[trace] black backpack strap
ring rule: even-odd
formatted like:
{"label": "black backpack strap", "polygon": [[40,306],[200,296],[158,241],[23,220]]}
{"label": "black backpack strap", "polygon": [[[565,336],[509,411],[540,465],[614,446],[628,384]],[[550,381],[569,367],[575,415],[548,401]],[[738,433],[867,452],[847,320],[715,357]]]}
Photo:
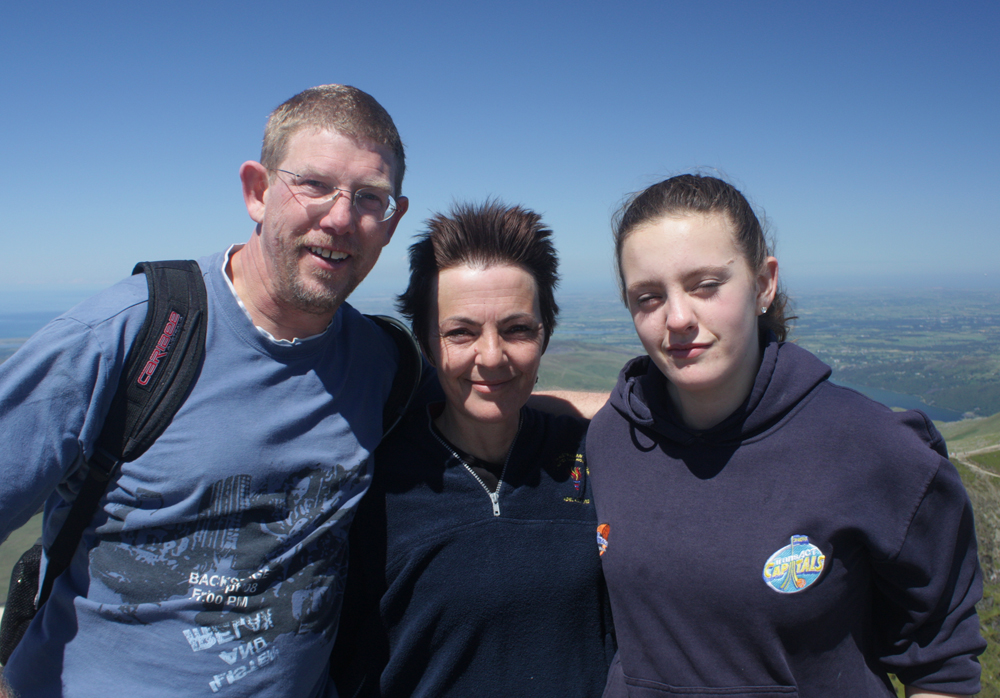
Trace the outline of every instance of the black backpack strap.
{"label": "black backpack strap", "polygon": [[399,356],[399,365],[383,413],[383,438],[389,434],[402,418],[412,401],[420,384],[422,369],[422,355],[416,339],[408,327],[400,321],[390,316],[378,315],[365,315],[386,331],[396,344]]}
{"label": "black backpack strap", "polygon": [[203,275],[195,261],[144,262],[136,265],[133,274],[146,273],[149,297],[145,321],[127,357],[117,389],[88,465],[87,475],[62,527],[47,552],[48,563],[38,602],[39,607],[48,598],[53,582],[69,565],[82,537],[82,533],[93,517],[110,480],[121,463],[133,460],[143,454],[164,431],[183,402],[200,369],[205,349],[207,298]]}

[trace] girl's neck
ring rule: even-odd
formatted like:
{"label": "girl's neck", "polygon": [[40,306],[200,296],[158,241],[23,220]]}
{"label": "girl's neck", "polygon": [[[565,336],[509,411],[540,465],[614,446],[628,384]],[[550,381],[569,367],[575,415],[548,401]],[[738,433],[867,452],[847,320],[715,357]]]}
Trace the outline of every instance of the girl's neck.
{"label": "girl's neck", "polygon": [[747,398],[753,388],[762,359],[763,353],[759,345],[755,345],[756,355],[753,361],[745,363],[745,368],[723,386],[703,391],[681,391],[667,380],[666,389],[675,408],[688,428],[698,431],[703,431],[716,426],[736,411]]}

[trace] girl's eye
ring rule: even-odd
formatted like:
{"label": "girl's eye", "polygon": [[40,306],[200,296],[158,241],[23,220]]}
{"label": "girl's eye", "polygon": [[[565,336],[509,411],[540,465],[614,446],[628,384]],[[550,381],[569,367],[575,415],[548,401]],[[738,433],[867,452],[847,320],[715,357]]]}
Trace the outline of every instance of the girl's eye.
{"label": "girl's eye", "polygon": [[660,296],[653,294],[640,294],[635,301],[636,305],[641,308],[648,308],[655,304],[660,298]]}
{"label": "girl's eye", "polygon": [[713,295],[722,285],[722,281],[711,280],[713,281],[705,281],[700,283],[695,287],[694,292],[703,296]]}

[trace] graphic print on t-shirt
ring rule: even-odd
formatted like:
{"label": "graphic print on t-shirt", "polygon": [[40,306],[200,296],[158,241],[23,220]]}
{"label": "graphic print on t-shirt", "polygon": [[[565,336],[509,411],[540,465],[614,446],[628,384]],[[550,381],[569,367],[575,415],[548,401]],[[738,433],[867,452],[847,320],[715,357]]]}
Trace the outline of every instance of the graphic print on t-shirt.
{"label": "graphic print on t-shirt", "polygon": [[165,506],[162,495],[147,491],[139,493],[138,507],[121,507],[101,530],[101,541],[90,553],[92,576],[121,598],[120,606],[105,605],[104,615],[122,622],[143,624],[143,605],[158,604],[186,597],[195,613],[195,624],[176,639],[196,653],[208,652],[219,656],[219,672],[207,678],[213,693],[278,660],[275,640],[283,634],[323,633],[325,640],[333,634],[345,576],[347,527],[341,520],[350,508],[342,506],[344,494],[353,490],[365,469],[325,468],[307,467],[283,478],[264,478],[256,488],[250,474],[235,475],[213,483],[201,498],[195,520],[155,527],[126,529]]}

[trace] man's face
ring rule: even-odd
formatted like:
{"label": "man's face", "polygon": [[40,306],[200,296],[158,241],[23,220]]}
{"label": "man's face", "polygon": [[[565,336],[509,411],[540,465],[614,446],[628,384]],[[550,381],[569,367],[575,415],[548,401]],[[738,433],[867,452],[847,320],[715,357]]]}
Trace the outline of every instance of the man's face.
{"label": "man's face", "polygon": [[[405,205],[387,221],[379,222],[360,215],[349,195],[338,196],[331,204],[318,212],[292,193],[287,176],[271,172],[260,217],[261,247],[264,253],[267,291],[275,305],[319,315],[332,315],[375,265],[382,249],[389,241]],[[286,155],[279,167],[320,185],[354,192],[363,187],[376,187],[393,193],[393,154],[385,147],[357,142],[333,131],[302,130],[289,137]]]}

